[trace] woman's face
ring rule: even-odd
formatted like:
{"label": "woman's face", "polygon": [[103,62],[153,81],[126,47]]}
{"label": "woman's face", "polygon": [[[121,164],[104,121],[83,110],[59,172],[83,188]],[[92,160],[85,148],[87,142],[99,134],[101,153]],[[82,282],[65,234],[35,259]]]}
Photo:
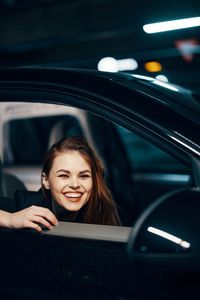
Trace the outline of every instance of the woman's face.
{"label": "woman's face", "polygon": [[93,185],[91,169],[89,165],[83,157],[78,151],[68,151],[70,152],[63,153],[59,155],[55,158],[51,169],[48,178],[45,175],[43,178],[43,184],[46,189],[50,189],[53,199],[62,207],[70,211],[79,211],[88,201],[90,197]]}

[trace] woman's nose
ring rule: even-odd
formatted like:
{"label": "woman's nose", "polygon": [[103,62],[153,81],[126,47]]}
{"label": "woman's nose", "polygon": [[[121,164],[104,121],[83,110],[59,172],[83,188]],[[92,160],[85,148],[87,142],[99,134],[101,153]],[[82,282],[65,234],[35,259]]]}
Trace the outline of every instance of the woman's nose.
{"label": "woman's nose", "polygon": [[73,188],[78,188],[79,186],[79,182],[78,178],[71,178],[70,183],[69,181],[69,186]]}

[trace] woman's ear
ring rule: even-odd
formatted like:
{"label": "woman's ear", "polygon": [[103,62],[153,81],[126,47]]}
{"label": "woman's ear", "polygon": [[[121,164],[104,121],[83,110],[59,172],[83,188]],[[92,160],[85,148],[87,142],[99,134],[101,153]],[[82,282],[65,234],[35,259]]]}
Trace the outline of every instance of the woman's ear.
{"label": "woman's ear", "polygon": [[42,176],[42,185],[43,185],[45,189],[50,189],[49,184],[49,182],[45,173],[43,171]]}

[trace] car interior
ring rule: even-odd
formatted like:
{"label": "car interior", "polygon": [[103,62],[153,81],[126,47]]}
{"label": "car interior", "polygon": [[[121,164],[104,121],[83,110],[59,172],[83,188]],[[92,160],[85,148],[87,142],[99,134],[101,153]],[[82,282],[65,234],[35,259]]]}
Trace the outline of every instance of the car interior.
{"label": "car interior", "polygon": [[1,157],[2,161],[1,174],[1,197],[7,197],[13,199],[16,190],[20,190],[37,191],[40,187],[40,172],[43,158],[48,148],[57,141],[63,137],[70,136],[81,136],[87,139],[104,163],[106,180],[112,192],[115,201],[117,205],[120,218],[123,226],[129,227],[133,225],[143,210],[157,198],[166,192],[191,185],[191,176],[189,168],[152,144],[130,131],[101,117],[73,107],[66,107],[52,104],[34,103],[20,103],[4,102],[0,120],[1,140]]}

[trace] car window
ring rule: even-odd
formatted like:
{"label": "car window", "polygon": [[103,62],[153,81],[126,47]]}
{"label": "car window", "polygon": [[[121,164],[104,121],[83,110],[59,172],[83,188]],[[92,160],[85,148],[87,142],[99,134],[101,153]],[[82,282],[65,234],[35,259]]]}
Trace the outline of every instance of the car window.
{"label": "car window", "polygon": [[[55,126],[59,127],[58,130],[62,131],[64,136],[84,136],[82,129],[78,120],[76,117],[68,115],[65,116],[53,116],[33,118],[28,118],[22,119],[12,120],[6,123],[4,128],[7,132],[7,136],[9,140],[9,146],[10,152],[5,151],[4,156],[4,164],[8,164],[11,163],[16,165],[21,164],[42,164],[43,158],[51,143],[51,132]],[[10,156],[7,154],[10,153]]]}
{"label": "car window", "polygon": [[[4,145],[3,146],[3,162],[4,170],[20,179],[29,191],[36,191],[41,187],[40,178],[42,161],[49,146],[66,136],[84,136],[93,147],[103,162],[105,178],[111,191],[120,213],[120,218],[124,226],[132,226],[136,219],[145,208],[157,198],[165,193],[181,187],[187,186],[190,179],[187,167],[160,149],[136,134],[101,117],[88,112],[71,107],[71,111],[58,115],[53,114],[55,107],[49,112],[42,105],[40,115],[35,114],[32,118],[29,110],[28,118],[25,111],[20,110],[24,117],[19,116],[14,118],[6,120],[3,126]],[[180,177],[187,174],[187,178]],[[60,106],[57,105],[59,112]],[[175,174],[179,176],[171,176]]]}
{"label": "car window", "polygon": [[183,172],[189,173],[189,168],[183,164],[173,157],[168,154],[149,142],[140,137],[136,134],[120,126],[116,126],[118,132],[121,140],[123,144],[127,155],[130,161],[131,167],[134,171],[151,172],[166,172],[170,173]]}

